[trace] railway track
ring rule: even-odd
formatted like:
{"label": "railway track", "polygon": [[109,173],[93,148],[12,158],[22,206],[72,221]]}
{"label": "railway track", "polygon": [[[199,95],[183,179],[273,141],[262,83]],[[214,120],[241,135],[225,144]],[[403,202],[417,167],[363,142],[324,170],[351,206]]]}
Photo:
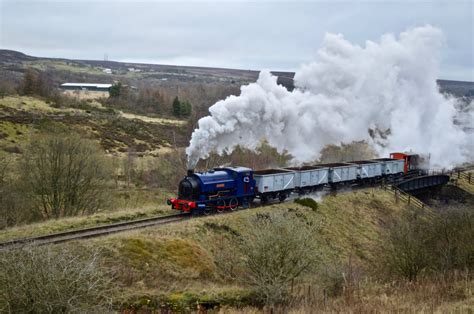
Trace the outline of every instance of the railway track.
{"label": "railway track", "polygon": [[[109,234],[152,226],[161,225],[181,221],[193,217],[189,214],[185,213],[181,213],[177,214],[148,218],[137,220],[122,222],[106,225],[63,232],[34,237],[15,239],[3,242],[0,243],[0,250],[2,250],[17,247],[28,244],[43,245],[60,243],[73,240],[83,239],[107,235]],[[351,192],[373,187],[382,184],[379,181],[378,184],[360,185],[356,185],[344,187],[342,189],[333,191],[327,190],[321,191],[324,195],[326,194]],[[456,169],[447,173],[452,174],[450,175],[461,173],[469,170],[473,170],[474,166],[470,166]],[[304,197],[304,195],[297,196],[293,195],[285,201],[292,201],[299,197]],[[269,206],[275,204],[272,202],[266,205]],[[256,207],[267,206],[258,204]]]}
{"label": "railway track", "polygon": [[181,221],[189,218],[190,214],[184,214],[180,213],[166,216],[155,217],[123,222],[100,226],[56,233],[41,236],[17,239],[15,239],[0,243],[0,250],[8,249],[28,244],[42,245],[49,244],[54,244],[74,240],[96,237],[110,234],[125,231],[153,226],[166,224]]}

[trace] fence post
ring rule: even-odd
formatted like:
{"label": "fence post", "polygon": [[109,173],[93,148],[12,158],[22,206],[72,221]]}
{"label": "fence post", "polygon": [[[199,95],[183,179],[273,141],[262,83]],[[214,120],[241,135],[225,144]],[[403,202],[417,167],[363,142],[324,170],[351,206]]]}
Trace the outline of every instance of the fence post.
{"label": "fence post", "polygon": [[469,173],[468,176],[468,183],[471,184],[471,177],[472,173]]}

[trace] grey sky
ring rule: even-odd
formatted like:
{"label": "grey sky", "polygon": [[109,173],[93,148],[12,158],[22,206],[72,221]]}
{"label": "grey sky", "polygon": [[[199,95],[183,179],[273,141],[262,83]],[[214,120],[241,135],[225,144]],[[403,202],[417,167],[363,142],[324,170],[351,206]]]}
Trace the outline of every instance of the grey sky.
{"label": "grey sky", "polygon": [[441,28],[446,36],[446,43],[442,51],[441,78],[474,81],[474,42],[473,1],[436,1],[300,1],[218,1],[214,2],[194,1],[123,1],[102,0],[90,1],[0,0],[0,48],[17,50],[36,56],[73,58],[78,59],[103,59],[106,52],[111,60],[172,64],[212,66],[250,69],[295,70],[302,63],[311,61],[326,32],[341,33],[350,41],[362,45],[367,40],[378,40],[383,33],[391,32],[396,34],[410,27],[430,24]]}

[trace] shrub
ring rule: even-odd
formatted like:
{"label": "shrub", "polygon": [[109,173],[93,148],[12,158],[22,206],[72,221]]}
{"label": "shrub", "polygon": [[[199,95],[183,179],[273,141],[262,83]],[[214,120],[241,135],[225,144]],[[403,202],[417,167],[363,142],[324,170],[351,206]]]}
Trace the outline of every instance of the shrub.
{"label": "shrub", "polygon": [[0,312],[21,313],[59,313],[75,311],[82,312],[97,312],[105,310],[109,303],[107,295],[110,291],[109,280],[106,274],[99,268],[97,251],[87,256],[78,256],[65,249],[46,247],[27,246],[20,249],[13,249],[0,252],[0,303]]}
{"label": "shrub", "polygon": [[32,200],[35,212],[44,218],[55,218],[95,212],[103,205],[101,190],[108,176],[108,168],[101,151],[95,142],[84,139],[77,135],[66,135],[58,130],[57,134],[38,135],[32,138],[30,143],[25,150],[20,163],[22,179],[25,190]]}
{"label": "shrub", "polygon": [[405,278],[411,281],[415,281],[421,272],[425,270],[429,265],[429,252],[427,248],[429,237],[426,221],[416,215],[408,214],[396,220],[390,228],[389,233],[388,242],[385,247],[386,252],[385,256],[388,268],[391,273]]}
{"label": "shrub", "polygon": [[31,212],[24,210],[25,206],[25,199],[18,182],[15,169],[16,165],[15,159],[8,155],[0,152],[0,229],[25,221],[31,220]]}
{"label": "shrub", "polygon": [[244,259],[244,266],[246,273],[241,277],[242,281],[250,285],[256,292],[262,302],[270,306],[287,301],[288,294],[291,284],[300,279],[303,274],[315,266],[319,256],[312,234],[316,229],[294,214],[272,214],[256,216],[251,220],[251,227],[247,233],[243,234],[239,246],[239,250]]}
{"label": "shrub", "polygon": [[318,209],[318,204],[314,199],[310,198],[297,198],[299,199],[295,199],[294,202],[303,206],[309,207],[310,208],[314,210],[314,211]]}
{"label": "shrub", "polygon": [[474,265],[474,246],[472,242],[474,235],[474,215],[470,207],[457,206],[453,208],[447,207],[433,216],[427,216],[416,213],[407,214],[400,217],[390,226],[388,240],[382,243],[386,263],[389,274],[402,277],[414,282],[422,272],[428,275],[449,275],[462,270],[472,270]]}
{"label": "shrub", "polygon": [[433,221],[429,229],[430,233],[430,240],[429,249],[432,256],[432,266],[435,271],[446,274],[451,271],[458,270],[472,270],[474,267],[474,245],[472,239],[474,239],[474,213],[469,205],[464,206],[459,205],[455,207],[445,207],[436,217]]}

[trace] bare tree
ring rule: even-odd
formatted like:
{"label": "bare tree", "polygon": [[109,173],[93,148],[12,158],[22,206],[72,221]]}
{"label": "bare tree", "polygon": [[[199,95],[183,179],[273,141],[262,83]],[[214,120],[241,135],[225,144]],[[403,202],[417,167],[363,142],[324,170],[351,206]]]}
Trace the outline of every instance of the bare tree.
{"label": "bare tree", "polygon": [[83,312],[101,312],[109,307],[110,280],[107,275],[99,266],[98,252],[93,252],[89,255],[79,256],[63,248],[41,247],[27,246],[20,249],[5,250],[0,252],[0,303],[0,312],[5,313],[62,313],[74,311]]}
{"label": "bare tree", "polygon": [[137,158],[135,149],[133,147],[129,147],[127,151],[127,158],[123,160],[124,175],[125,175],[127,182],[127,188],[130,188],[130,185],[134,178],[136,173],[136,158]]}
{"label": "bare tree", "polygon": [[59,133],[33,137],[30,144],[26,149],[21,162],[22,178],[33,201],[35,209],[45,218],[55,218],[96,212],[102,204],[101,189],[108,176],[108,168],[103,158],[103,154],[95,142],[81,138],[77,135],[67,135]]}
{"label": "bare tree", "polygon": [[288,213],[284,214],[271,214],[261,215],[252,220],[252,225],[248,233],[243,235],[239,246],[240,252],[244,258],[244,267],[247,271],[242,280],[253,287],[264,303],[271,306],[286,301],[292,283],[296,282],[305,272],[310,270],[317,263],[319,255],[313,235],[317,228],[309,224],[295,214]]}
{"label": "bare tree", "polygon": [[0,152],[0,212],[1,216],[0,221],[0,227],[4,227],[9,225],[9,221],[10,201],[11,193],[10,195],[11,190],[8,178],[8,175],[10,171],[10,166],[11,160],[4,154]]}
{"label": "bare tree", "polygon": [[0,228],[2,228],[13,225],[21,221],[29,220],[31,217],[29,212],[22,210],[24,203],[22,195],[18,188],[18,183],[16,177],[16,167],[14,158],[0,152]]}
{"label": "bare tree", "polygon": [[474,269],[474,243],[472,240],[474,237],[474,214],[472,210],[472,204],[454,204],[450,206],[445,206],[432,222],[431,231],[429,252],[433,255],[433,268],[437,271],[449,276],[454,270],[470,270]]}
{"label": "bare tree", "polygon": [[395,221],[393,225],[390,229],[388,242],[385,248],[386,253],[385,257],[388,268],[395,274],[403,277],[411,281],[416,281],[421,272],[430,265],[430,258],[428,250],[429,236],[426,220],[411,214],[408,214]]}

